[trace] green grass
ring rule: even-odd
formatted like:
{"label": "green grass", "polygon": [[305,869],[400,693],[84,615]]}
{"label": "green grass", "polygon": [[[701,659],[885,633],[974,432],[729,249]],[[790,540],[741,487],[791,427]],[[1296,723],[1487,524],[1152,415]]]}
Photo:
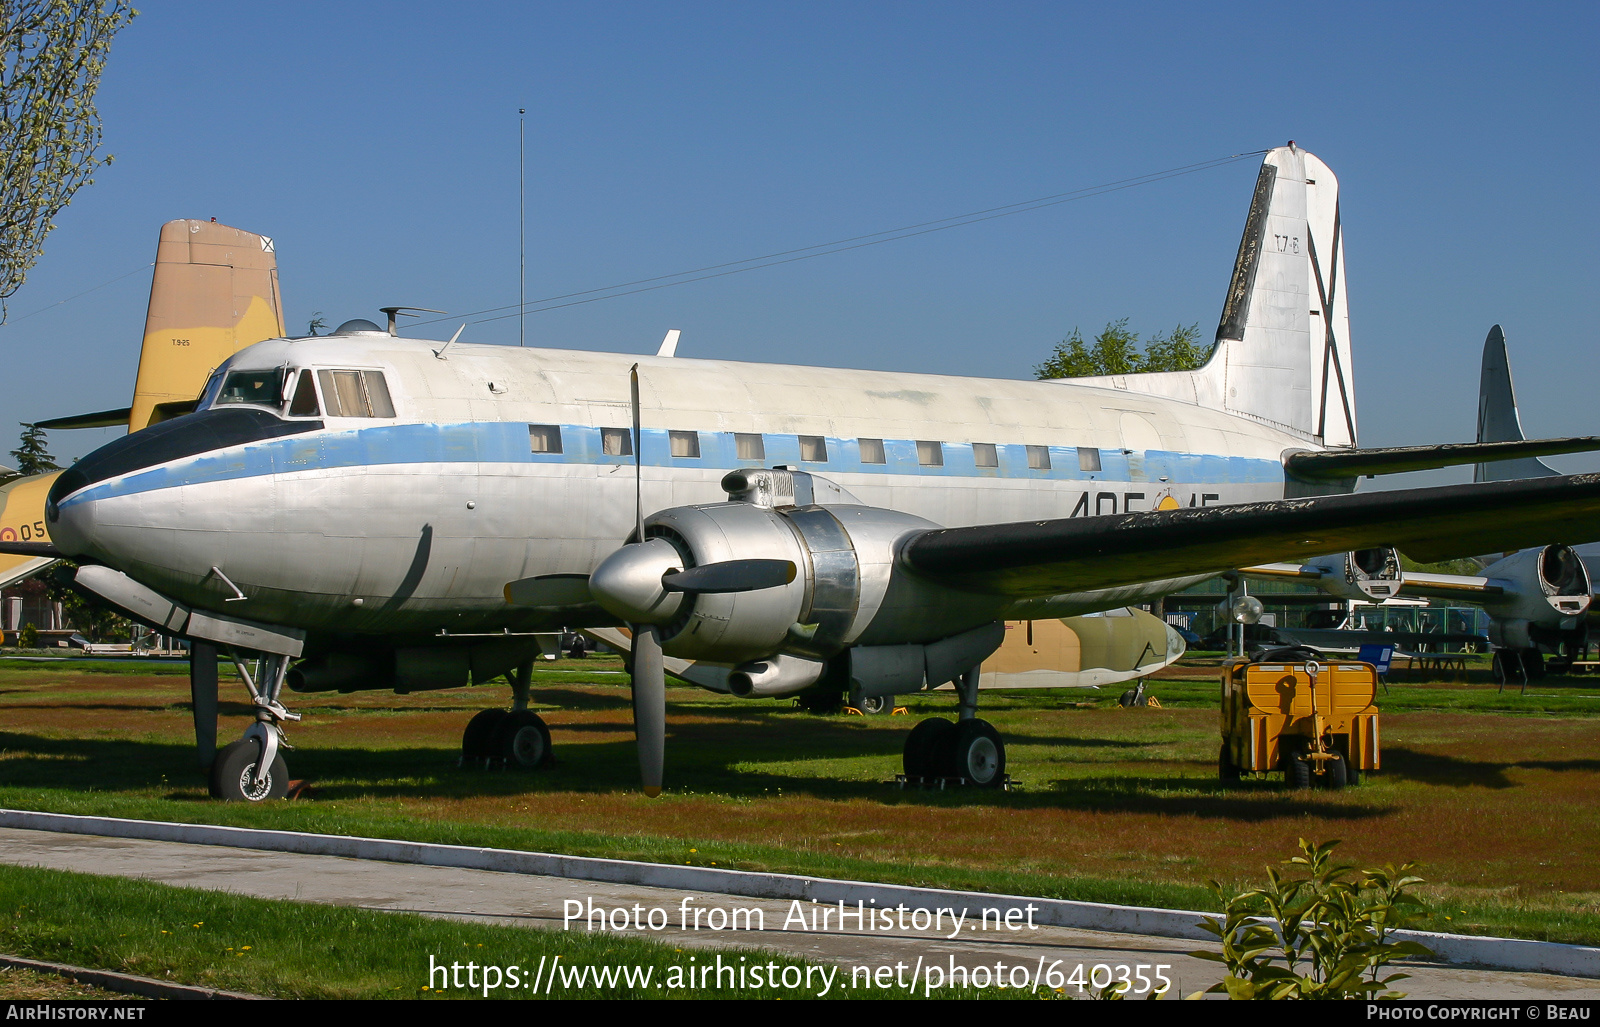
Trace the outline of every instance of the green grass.
{"label": "green grass", "polygon": [[[1342,796],[1294,796],[1265,780],[1226,790],[1215,775],[1216,681],[1153,681],[1149,688],[1172,712],[1114,709],[1117,688],[984,696],[984,715],[1002,729],[1024,790],[1017,792],[900,792],[891,785],[904,732],[916,718],[812,717],[773,703],[752,703],[675,689],[669,694],[671,792],[654,804],[636,795],[623,679],[591,673],[616,666],[599,660],[547,670],[535,704],[552,711],[561,765],[532,776],[455,770],[454,741],[471,710],[503,700],[503,688],[401,696],[373,693],[293,696],[292,706],[311,715],[290,734],[304,748],[291,755],[291,771],[314,779],[315,800],[251,808],[210,803],[194,767],[182,681],[130,688],[99,672],[50,675],[48,688],[28,683],[42,665],[0,664],[0,804],[16,808],[344,834],[874,880],[915,885],[1206,910],[1216,905],[1204,882],[1243,883],[1292,849],[1295,836],[1344,837],[1357,863],[1424,858],[1447,865],[1424,870],[1444,903],[1430,929],[1600,943],[1596,877],[1570,839],[1595,819],[1584,793],[1595,770],[1589,721],[1600,708],[1574,696],[1600,691],[1585,678],[1549,678],[1527,697],[1480,687],[1397,684],[1378,700],[1385,713],[1404,713],[1385,729],[1386,771]],[[909,699],[914,715],[952,715],[950,695]],[[1526,822],[1541,805],[1564,812],[1565,836]],[[1430,839],[1471,824],[1470,849]],[[1493,750],[1465,748],[1487,736],[1500,739]],[[1557,857],[1571,870],[1537,871]],[[587,677],[606,686],[575,687]]]}
{"label": "green grass", "polygon": [[[518,966],[518,978],[528,980],[542,960],[559,960],[569,973],[578,967],[623,965],[653,968],[653,986],[571,986],[559,976],[547,996],[555,998],[706,998],[783,999],[814,997],[823,979],[814,972],[812,989],[661,986],[690,965],[721,956],[736,965],[745,960],[801,968],[821,966],[785,955],[740,948],[678,950],[672,944],[611,933],[569,932],[466,923],[420,916],[250,897],[42,869],[0,866],[0,949],[9,954],[135,974],[185,984],[285,998],[481,998],[485,989],[441,988],[437,970],[429,987],[430,955],[436,964],[473,963],[502,967],[501,980],[509,980],[508,966]],[[849,968],[838,969],[830,998],[907,997],[902,993],[847,990]],[[488,991],[490,998],[544,998],[526,985]],[[952,988],[940,998],[1008,997]]]}

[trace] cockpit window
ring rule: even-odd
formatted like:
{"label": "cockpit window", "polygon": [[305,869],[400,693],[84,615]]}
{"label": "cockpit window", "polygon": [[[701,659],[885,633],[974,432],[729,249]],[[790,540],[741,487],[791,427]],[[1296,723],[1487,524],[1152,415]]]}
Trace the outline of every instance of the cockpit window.
{"label": "cockpit window", "polygon": [[317,371],[323,395],[323,400],[329,416],[352,417],[395,417],[394,407],[382,372],[371,370],[325,370]]}
{"label": "cockpit window", "polygon": [[308,370],[301,370],[288,412],[291,417],[314,417],[320,415],[312,373]]}
{"label": "cockpit window", "polygon": [[229,373],[215,401],[216,405],[235,403],[246,403],[274,407],[282,403],[282,373],[279,368],[262,370],[238,371]]}

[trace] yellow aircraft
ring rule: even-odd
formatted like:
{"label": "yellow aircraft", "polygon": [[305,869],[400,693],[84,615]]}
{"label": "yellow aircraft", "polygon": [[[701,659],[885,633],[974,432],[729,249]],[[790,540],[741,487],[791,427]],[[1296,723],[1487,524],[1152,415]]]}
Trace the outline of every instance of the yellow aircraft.
{"label": "yellow aircraft", "polygon": [[[245,346],[286,334],[272,239],[211,221],[173,220],[161,228],[139,366],[130,407],[38,422],[41,428],[62,429],[126,425],[130,433],[193,410],[202,389],[214,369]],[[21,477],[0,486],[0,540],[10,551],[0,555],[0,588],[41,571],[55,561],[44,510],[46,496],[60,470]]]}

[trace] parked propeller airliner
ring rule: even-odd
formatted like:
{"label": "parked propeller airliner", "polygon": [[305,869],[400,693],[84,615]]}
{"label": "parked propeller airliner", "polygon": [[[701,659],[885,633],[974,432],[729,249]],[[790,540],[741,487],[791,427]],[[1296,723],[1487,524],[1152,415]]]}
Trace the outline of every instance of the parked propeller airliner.
{"label": "parked propeller airliner", "polygon": [[[638,756],[647,793],[661,789],[665,732],[663,656],[725,666],[729,691],[775,697],[822,685],[891,696],[956,681],[960,719],[922,721],[906,740],[907,773],[1003,781],[1006,749],[993,727],[976,717],[978,665],[1000,644],[1004,619],[1040,619],[1125,606],[1245,564],[1393,544],[1424,560],[1600,534],[1600,475],[1350,495],[1357,475],[1592,448],[1593,439],[1390,450],[1358,450],[1336,179],[1321,161],[1291,144],[1268,152],[1257,182],[1212,358],[1200,371],[1037,382],[414,341],[357,320],[328,337],[263,341],[231,356],[214,372],[193,413],[154,425],[89,454],[55,480],[46,509],[53,545],[82,562],[77,583],[163,631],[263,658],[247,679],[258,722],[214,761],[214,793],[252,801],[284,793],[282,690],[436,689],[513,674],[514,710],[481,713],[468,728],[463,750],[536,766],[548,753],[548,730],[525,706],[535,633],[557,626],[630,626]],[[208,684],[196,659],[197,708]]]}

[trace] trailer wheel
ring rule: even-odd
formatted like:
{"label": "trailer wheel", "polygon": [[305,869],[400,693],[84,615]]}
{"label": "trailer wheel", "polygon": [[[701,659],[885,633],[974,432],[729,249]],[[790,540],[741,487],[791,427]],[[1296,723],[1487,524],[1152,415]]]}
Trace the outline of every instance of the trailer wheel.
{"label": "trailer wheel", "polygon": [[1361,782],[1361,771],[1351,759],[1351,750],[1350,737],[1346,735],[1340,735],[1333,738],[1333,747],[1340,755],[1345,768],[1346,783],[1350,786],[1359,786]]}
{"label": "trailer wheel", "polygon": [[1238,767],[1234,765],[1230,757],[1228,743],[1222,742],[1219,758],[1219,779],[1225,785],[1237,784],[1241,779],[1241,773]]}
{"label": "trailer wheel", "polygon": [[1324,761],[1323,766],[1324,773],[1315,779],[1320,787],[1330,790],[1341,790],[1347,785],[1347,772],[1348,764],[1341,754],[1336,754],[1336,758]]}
{"label": "trailer wheel", "polygon": [[1303,739],[1295,740],[1283,743],[1281,751],[1285,785],[1292,790],[1311,788],[1313,775],[1311,761],[1306,758],[1307,746]]}

